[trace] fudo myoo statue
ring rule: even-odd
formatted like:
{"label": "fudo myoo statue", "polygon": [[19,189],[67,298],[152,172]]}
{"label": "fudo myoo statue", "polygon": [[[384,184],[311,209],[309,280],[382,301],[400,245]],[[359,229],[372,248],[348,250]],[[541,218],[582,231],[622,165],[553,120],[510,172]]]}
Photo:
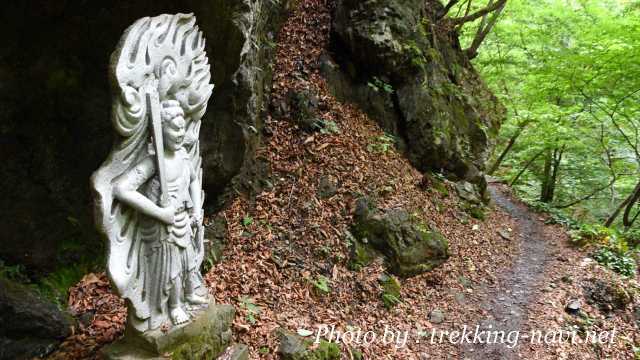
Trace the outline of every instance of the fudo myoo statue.
{"label": "fudo myoo statue", "polygon": [[126,30],[111,58],[110,73],[113,95],[112,121],[116,134],[114,146],[108,158],[92,177],[92,185],[96,194],[96,219],[99,230],[108,237],[108,275],[119,294],[127,301],[129,326],[140,332],[156,329],[163,325],[179,325],[189,321],[191,312],[208,304],[208,294],[199,271],[203,258],[203,202],[201,158],[199,148],[199,130],[213,86],[210,82],[210,69],[205,51],[205,41],[191,13],[141,18]]}

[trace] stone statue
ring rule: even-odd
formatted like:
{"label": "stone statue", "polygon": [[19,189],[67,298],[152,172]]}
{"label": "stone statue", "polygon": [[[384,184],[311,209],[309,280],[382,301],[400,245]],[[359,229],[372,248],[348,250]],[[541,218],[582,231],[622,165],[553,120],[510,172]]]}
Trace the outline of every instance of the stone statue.
{"label": "stone statue", "polygon": [[199,271],[203,258],[203,202],[201,158],[199,148],[199,129],[213,88],[203,35],[196,25],[193,13],[141,18],[125,31],[111,58],[110,75],[113,95],[112,122],[116,132],[116,140],[108,158],[92,177],[92,186],[95,191],[96,221],[99,229],[108,238],[108,274],[116,290],[128,302],[128,326],[140,332],[158,329],[163,325],[179,325],[189,322],[191,312],[209,303],[208,293]]}

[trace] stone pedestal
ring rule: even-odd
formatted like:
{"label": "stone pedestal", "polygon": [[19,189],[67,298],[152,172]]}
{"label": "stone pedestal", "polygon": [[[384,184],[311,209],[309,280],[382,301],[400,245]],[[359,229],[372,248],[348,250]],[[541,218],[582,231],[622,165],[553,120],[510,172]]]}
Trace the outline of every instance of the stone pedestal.
{"label": "stone pedestal", "polygon": [[140,334],[134,330],[128,328],[123,337],[114,343],[103,348],[101,352],[105,359],[123,360],[144,359],[215,359],[224,352],[230,343],[232,334],[230,329],[235,313],[233,306],[229,305],[217,305],[212,302],[207,307],[193,314],[192,320],[187,324],[173,327],[166,332],[157,329]]}

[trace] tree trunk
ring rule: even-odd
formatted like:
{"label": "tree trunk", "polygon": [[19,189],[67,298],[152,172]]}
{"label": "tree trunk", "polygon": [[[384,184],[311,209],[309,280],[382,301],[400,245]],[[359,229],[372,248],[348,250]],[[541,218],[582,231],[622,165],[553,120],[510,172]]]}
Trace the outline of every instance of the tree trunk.
{"label": "tree trunk", "polygon": [[545,150],[542,150],[536,154],[529,160],[527,162],[517,175],[512,180],[509,185],[510,187],[514,186],[521,176],[536,159],[541,155],[542,155]]}
{"label": "tree trunk", "polygon": [[500,166],[502,162],[505,158],[508,153],[511,149],[522,132],[522,128],[521,128],[510,138],[506,146],[503,150],[500,155],[496,160],[491,166],[487,173],[488,175],[492,175]]}
{"label": "tree trunk", "polygon": [[625,210],[623,216],[623,225],[626,229],[630,228],[633,223],[634,219],[633,220],[633,221],[629,218],[631,211],[637,202],[640,197],[640,187],[633,195],[630,200],[626,205]]}
{"label": "tree trunk", "polygon": [[549,149],[545,158],[544,177],[541,187],[541,191],[540,202],[549,203],[553,202],[559,169],[565,148],[565,144],[560,148],[555,148],[552,153]]}
{"label": "tree trunk", "polygon": [[611,226],[622,210],[626,208],[629,203],[636,197],[636,194],[640,192],[640,180],[636,185],[633,191],[629,195],[614,211],[608,218],[605,222],[603,226],[609,227]]}
{"label": "tree trunk", "polygon": [[551,180],[552,160],[553,155],[551,149],[547,149],[545,156],[544,170],[543,179],[541,185],[540,201],[546,203],[550,202],[548,200],[549,184]]}
{"label": "tree trunk", "polygon": [[547,196],[548,196],[548,202],[552,202],[554,198],[557,181],[558,177],[559,169],[561,165],[561,161],[566,147],[566,145],[564,145],[559,149],[554,150],[554,158],[553,169],[551,179]]}

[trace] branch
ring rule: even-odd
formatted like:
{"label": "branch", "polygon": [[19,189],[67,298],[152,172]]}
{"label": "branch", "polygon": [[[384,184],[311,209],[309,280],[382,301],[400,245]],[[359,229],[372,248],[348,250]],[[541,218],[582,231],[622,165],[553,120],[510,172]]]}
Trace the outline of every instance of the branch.
{"label": "branch", "polygon": [[[639,89],[624,96],[616,105],[612,111],[607,108],[602,104],[584,92],[583,88],[579,90],[583,97],[587,99],[598,108],[607,115],[616,129],[621,135],[629,146],[634,152],[636,156],[637,161],[640,161],[640,153],[638,148],[634,144],[634,143],[617,122],[615,118],[618,105],[628,97],[639,91]],[[600,121],[600,119],[591,111],[587,112],[593,117]]]}
{"label": "branch", "polygon": [[447,15],[451,8],[457,4],[460,0],[450,0],[444,8],[438,13],[437,12],[436,19],[438,20]]}
{"label": "branch", "polygon": [[505,1],[502,6],[497,9],[492,15],[490,19],[487,22],[487,14],[484,15],[481,23],[471,44],[469,48],[465,50],[466,53],[469,59],[473,59],[478,55],[477,53],[478,49],[495,24],[496,24],[498,19],[506,4],[506,0]]}
{"label": "branch", "polygon": [[520,123],[516,131],[509,140],[506,146],[495,161],[487,172],[488,175],[491,175],[497,170],[508,153],[531,120],[528,117],[524,122]]}
{"label": "branch", "polygon": [[570,207],[579,203],[590,199],[599,193],[605,190],[611,186],[616,182],[616,178],[615,177],[605,186],[597,189],[588,195],[569,203],[561,205],[554,206],[554,208],[561,209]]}
{"label": "branch", "polygon": [[506,4],[507,0],[500,0],[495,3],[480,10],[472,14],[457,18],[450,19],[454,25],[458,25],[463,24],[467,22],[473,21],[481,17],[502,7]]}
{"label": "branch", "polygon": [[532,157],[524,166],[521,170],[512,180],[508,186],[513,187],[517,181],[518,181],[521,176],[536,159],[546,151],[546,149],[543,149]]}

